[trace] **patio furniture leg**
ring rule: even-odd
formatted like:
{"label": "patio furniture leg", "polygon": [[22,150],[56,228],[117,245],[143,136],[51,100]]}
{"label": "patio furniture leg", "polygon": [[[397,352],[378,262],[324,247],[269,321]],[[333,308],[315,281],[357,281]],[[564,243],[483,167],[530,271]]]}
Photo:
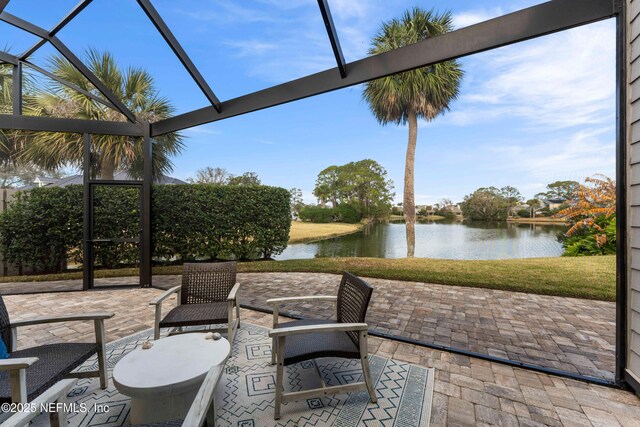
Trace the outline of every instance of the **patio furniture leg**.
{"label": "patio furniture leg", "polygon": [[9,353],[13,352],[17,350],[17,342],[18,338],[17,327],[11,327],[11,339]]}
{"label": "patio furniture leg", "polygon": [[272,338],[271,355],[271,365],[275,365],[276,364],[277,350],[277,340],[276,338]]}
{"label": "patio furniture leg", "polygon": [[235,333],[235,329],[234,327],[235,325],[233,317],[233,301],[229,301],[228,304],[228,340],[231,346],[232,344],[233,346],[233,341]]}
{"label": "patio furniture leg", "polygon": [[361,363],[363,371],[363,374],[368,392],[372,403],[376,403],[377,401],[376,393],[374,388],[372,382],[368,358],[368,345],[367,341],[368,337],[368,331],[360,331],[359,334],[360,349],[361,359]]}
{"label": "patio furniture leg", "polygon": [[[277,340],[274,336],[272,339],[271,354],[272,352],[271,359],[271,364],[274,365],[276,364],[277,346]],[[274,328],[277,326],[279,318],[279,306],[278,304],[274,304],[273,309],[273,320],[272,327]]]}
{"label": "patio furniture leg", "polygon": [[215,401],[215,397],[214,397],[211,402],[210,406],[207,412],[206,419],[206,426],[209,427],[215,427],[216,417]]}
{"label": "patio furniture leg", "polygon": [[162,310],[161,304],[157,304],[155,308],[155,312],[154,331],[154,340],[158,340],[160,336],[160,330],[161,312],[161,308]]}
{"label": "patio furniture leg", "polygon": [[235,301],[236,312],[237,324],[237,328],[241,327],[240,326],[240,306],[238,301]]}
{"label": "patio furniture leg", "polygon": [[12,403],[27,403],[26,378],[26,369],[18,369],[9,371],[9,376],[11,391],[11,397]]}
{"label": "patio furniture leg", "polygon": [[[276,387],[276,394],[274,408],[274,419],[277,420],[280,418],[280,414],[284,384],[283,383],[284,357],[284,352],[278,352],[277,355]],[[283,336],[278,338],[278,348],[283,349],[285,348],[285,337]]]}
{"label": "patio furniture leg", "polygon": [[68,427],[68,419],[67,412],[64,407],[64,404],[67,402],[66,395],[59,398],[55,403],[59,403],[63,405],[59,411],[54,411],[49,414],[50,422],[51,427]]}
{"label": "patio furniture leg", "polygon": [[107,365],[105,343],[105,338],[104,321],[100,319],[98,320],[94,320],[95,329],[96,341],[99,345],[97,353],[99,374],[100,380],[100,385],[101,389],[106,389],[108,385],[108,380]]}

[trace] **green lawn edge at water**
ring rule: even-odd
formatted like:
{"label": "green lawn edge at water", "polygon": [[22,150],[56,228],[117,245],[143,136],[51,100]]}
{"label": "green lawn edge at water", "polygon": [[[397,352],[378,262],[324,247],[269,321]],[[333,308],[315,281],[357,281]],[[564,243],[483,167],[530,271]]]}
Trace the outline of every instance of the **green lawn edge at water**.
{"label": "green lawn edge at water", "polygon": [[[277,261],[260,261],[239,263],[238,272],[307,272],[340,273],[346,270],[360,276],[367,277],[483,288],[522,292],[545,295],[571,297],[609,301],[614,301],[616,294],[616,256],[594,256],[592,257],[563,257],[496,260],[450,260],[417,258],[409,259],[353,258],[323,258]],[[72,279],[77,279],[83,276],[80,272],[52,275],[28,276],[16,276],[0,278],[4,282],[27,282]],[[120,269],[116,270],[97,270],[94,277],[119,277],[139,274],[137,269]],[[154,267],[153,274],[160,275],[181,274],[182,266],[170,266],[166,267]]]}

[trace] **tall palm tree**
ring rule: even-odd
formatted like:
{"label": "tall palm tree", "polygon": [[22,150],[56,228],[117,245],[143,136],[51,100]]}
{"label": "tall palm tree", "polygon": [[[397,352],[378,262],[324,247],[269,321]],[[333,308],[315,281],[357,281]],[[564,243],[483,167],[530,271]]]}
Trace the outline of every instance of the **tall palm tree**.
{"label": "tall palm tree", "polygon": [[[131,67],[121,71],[111,53],[89,50],[86,54],[86,65],[140,120],[152,122],[168,117],[174,109],[169,101],[158,94],[151,75],[143,69]],[[60,117],[95,120],[127,121],[123,115],[62,84],[51,82],[46,88],[38,90],[24,101],[30,114]],[[142,177],[142,138],[107,135],[92,135],[93,158],[92,175],[112,180],[116,171],[124,170],[134,177]],[[46,169],[55,169],[68,164],[78,166],[82,165],[83,152],[81,135],[64,133],[36,133],[24,149],[24,159]],[[178,132],[153,138],[152,161],[155,178],[174,169],[170,158],[183,150],[182,137]],[[96,95],[101,95],[90,82],[71,64],[61,56],[54,56],[49,59],[49,68],[52,73]]]}
{"label": "tall palm tree", "polygon": [[[449,105],[458,95],[463,72],[458,61],[452,60],[371,81],[365,85],[363,96],[377,120],[384,125],[391,123],[408,125],[409,131],[405,168],[403,206],[406,226],[407,256],[413,258],[415,250],[415,216],[414,183],[415,155],[417,139],[417,120],[421,118],[430,121],[449,110]],[[410,11],[406,11],[401,19],[394,19],[383,24],[377,35],[373,39],[369,54],[374,55],[416,43],[427,38],[439,36],[453,29],[451,12],[446,12],[440,15],[432,10],[426,11],[417,7]]]}

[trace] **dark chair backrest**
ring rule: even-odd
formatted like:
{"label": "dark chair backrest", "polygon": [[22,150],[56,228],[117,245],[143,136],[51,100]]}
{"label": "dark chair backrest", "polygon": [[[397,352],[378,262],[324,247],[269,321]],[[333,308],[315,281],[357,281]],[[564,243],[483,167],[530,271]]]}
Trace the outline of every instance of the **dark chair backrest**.
{"label": "dark chair backrest", "polygon": [[236,261],[212,263],[185,263],[183,269],[181,295],[181,304],[189,304],[206,303],[226,301],[229,294],[236,282]]}
{"label": "dark chair backrest", "polygon": [[2,296],[0,296],[0,339],[2,339],[9,353],[11,350],[12,332],[11,332],[9,316],[5,305],[3,301]]}
{"label": "dark chair backrest", "polygon": [[[337,321],[340,323],[364,323],[373,288],[366,282],[360,278],[350,273],[346,272],[343,274],[337,297]],[[346,332],[356,345],[359,345],[359,337],[358,332]]]}

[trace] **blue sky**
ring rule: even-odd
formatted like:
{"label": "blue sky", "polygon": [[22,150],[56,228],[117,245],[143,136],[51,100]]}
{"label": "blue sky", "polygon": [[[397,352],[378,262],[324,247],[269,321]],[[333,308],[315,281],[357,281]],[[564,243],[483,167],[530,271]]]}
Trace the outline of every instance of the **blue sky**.
{"label": "blue sky", "polygon": [[[416,161],[416,203],[434,203],[446,197],[458,202],[478,187],[513,185],[529,198],[557,179],[581,180],[596,173],[615,176],[615,22],[607,21],[461,59],[465,74],[459,99],[452,104],[450,112],[429,123],[420,123]],[[354,87],[185,131],[186,149],[175,161],[174,177],[194,177],[197,168],[221,166],[235,174],[255,170],[265,184],[301,188],[308,203],[314,201],[311,193],[318,172],[328,166],[371,157],[383,165],[396,185],[396,199],[401,201],[407,131],[403,126],[379,126],[361,96],[362,86]],[[315,0],[191,0],[181,1],[157,0],[153,2],[221,101],[336,66]],[[178,113],[207,105],[207,101],[133,0],[96,0],[58,36],[78,54],[91,47],[113,51],[121,66],[141,66],[153,73],[161,93],[173,102]],[[458,28],[542,2],[540,1],[329,0],[347,62],[365,57],[370,40],[383,22],[414,6],[452,11]],[[74,6],[74,0],[12,0],[6,10],[48,29]],[[0,46],[9,45],[14,52],[21,52],[36,40],[21,34],[0,22]],[[33,60],[42,65],[53,49],[44,47]]]}

